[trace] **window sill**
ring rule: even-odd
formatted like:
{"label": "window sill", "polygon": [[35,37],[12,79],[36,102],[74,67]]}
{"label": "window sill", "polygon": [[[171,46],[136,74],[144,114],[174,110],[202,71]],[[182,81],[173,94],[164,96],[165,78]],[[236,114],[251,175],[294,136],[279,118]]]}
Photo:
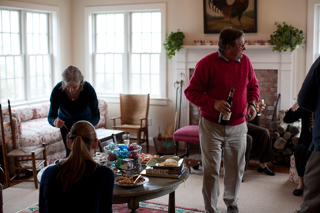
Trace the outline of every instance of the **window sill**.
{"label": "window sill", "polygon": [[[163,106],[167,105],[168,99],[166,98],[150,98],[150,105],[156,105]],[[106,103],[120,103],[119,96],[98,96],[98,100],[99,98],[104,99],[108,102]]]}

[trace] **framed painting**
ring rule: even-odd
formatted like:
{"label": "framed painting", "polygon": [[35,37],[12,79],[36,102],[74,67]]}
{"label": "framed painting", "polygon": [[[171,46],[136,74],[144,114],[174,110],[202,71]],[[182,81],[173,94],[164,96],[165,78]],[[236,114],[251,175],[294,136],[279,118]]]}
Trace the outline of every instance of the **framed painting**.
{"label": "framed painting", "polygon": [[231,27],[242,30],[246,33],[257,33],[257,0],[203,0],[204,16],[204,34],[216,33],[220,33],[221,29],[227,27]]}

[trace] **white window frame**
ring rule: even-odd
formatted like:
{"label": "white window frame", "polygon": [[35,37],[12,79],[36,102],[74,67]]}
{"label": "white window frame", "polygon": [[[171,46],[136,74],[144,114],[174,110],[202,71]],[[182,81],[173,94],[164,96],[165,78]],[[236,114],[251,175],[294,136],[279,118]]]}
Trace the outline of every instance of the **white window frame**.
{"label": "white window frame", "polygon": [[[59,55],[60,51],[60,44],[59,31],[60,27],[59,20],[59,8],[55,6],[51,6],[36,4],[19,2],[9,1],[4,0],[0,2],[0,6],[5,9],[23,10],[27,10],[31,12],[40,12],[49,13],[49,19],[53,20],[49,23],[50,39],[51,39],[49,48],[52,59],[51,68],[51,83],[52,87],[58,82],[60,77],[59,73],[61,73],[60,66],[60,59]],[[24,87],[26,93],[25,100],[17,102],[11,102],[13,106],[17,106],[36,103],[47,102],[49,101],[49,97],[44,99],[38,99],[30,100],[30,83],[25,83]],[[22,53],[24,56],[23,62],[24,64],[24,70],[25,82],[30,78],[26,75],[31,72],[29,72],[26,58],[26,49],[22,48]],[[23,38],[21,42],[22,47],[24,47],[26,42]],[[6,106],[6,104],[3,105]]]}
{"label": "white window frame", "polygon": [[306,53],[306,73],[308,73],[314,61],[319,57],[319,53],[315,50],[320,47],[319,46],[319,35],[320,25],[319,20],[320,14],[320,0],[308,0],[307,21],[307,39],[306,37],[307,42]]}
{"label": "white window frame", "polygon": [[[93,24],[94,14],[98,13],[109,12],[113,12],[130,11],[134,12],[156,10],[160,10],[161,14],[161,41],[165,41],[166,31],[166,3],[156,3],[152,4],[145,4],[123,5],[106,6],[92,7],[86,7],[85,10],[85,59],[86,57],[85,65],[86,69],[88,72],[88,76],[86,76],[86,79],[94,84],[94,69],[93,71],[94,63],[94,53],[93,55],[94,45],[93,41],[94,33]],[[157,105],[167,105],[167,60],[164,47],[161,43],[160,66],[160,94],[161,98],[152,98],[151,96],[150,104]],[[102,96],[102,98],[107,98],[109,103],[119,103],[119,96]],[[128,76],[124,75],[124,79]],[[128,85],[124,85],[125,89]]]}

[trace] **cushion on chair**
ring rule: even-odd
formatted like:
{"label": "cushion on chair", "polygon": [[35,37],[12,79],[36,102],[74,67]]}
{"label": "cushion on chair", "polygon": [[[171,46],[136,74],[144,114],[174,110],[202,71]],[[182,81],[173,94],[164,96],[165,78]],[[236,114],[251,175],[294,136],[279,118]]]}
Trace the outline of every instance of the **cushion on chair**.
{"label": "cushion on chair", "polygon": [[188,125],[190,126],[186,126],[179,129],[174,132],[173,139],[175,141],[181,141],[191,143],[195,143],[200,144],[199,137],[198,125]]}

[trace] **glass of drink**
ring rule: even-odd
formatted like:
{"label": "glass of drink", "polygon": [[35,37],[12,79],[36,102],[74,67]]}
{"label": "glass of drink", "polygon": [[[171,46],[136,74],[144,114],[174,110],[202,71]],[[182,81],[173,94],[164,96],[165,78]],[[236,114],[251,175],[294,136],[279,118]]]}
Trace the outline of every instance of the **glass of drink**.
{"label": "glass of drink", "polygon": [[125,133],[123,136],[123,141],[125,145],[129,147],[130,143],[130,134],[129,133]]}

